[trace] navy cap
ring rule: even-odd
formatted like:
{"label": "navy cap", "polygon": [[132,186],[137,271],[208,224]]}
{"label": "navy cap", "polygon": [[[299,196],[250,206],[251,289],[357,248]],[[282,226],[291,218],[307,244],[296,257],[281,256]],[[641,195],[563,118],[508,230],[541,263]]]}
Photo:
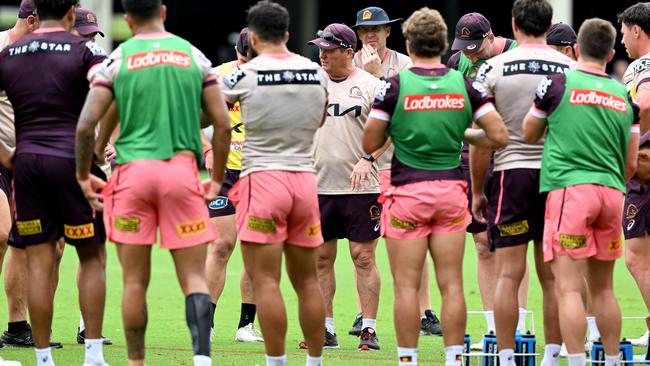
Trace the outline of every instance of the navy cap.
{"label": "navy cap", "polygon": [[236,43],[236,49],[239,54],[246,56],[249,48],[249,31],[248,27],[244,27],[240,32],[238,39]]}
{"label": "navy cap", "polygon": [[356,28],[360,26],[364,26],[387,25],[404,20],[402,18],[390,19],[387,14],[382,8],[376,7],[367,7],[357,12],[356,23],[352,28]]}
{"label": "navy cap", "polygon": [[316,45],[320,48],[324,49],[351,48],[356,51],[357,39],[356,34],[351,28],[344,24],[338,23],[329,24],[323,31],[318,31],[318,38],[309,41],[308,44]]}
{"label": "navy cap", "polygon": [[563,46],[572,45],[576,44],[577,40],[577,36],[575,32],[572,27],[565,23],[560,22],[552,25],[549,29],[546,36],[546,43],[549,45]]}
{"label": "navy cap", "polygon": [[475,52],[479,50],[483,41],[491,32],[491,23],[482,14],[475,12],[463,15],[456,24],[455,39],[451,48],[453,51],[462,50],[469,52]]}
{"label": "navy cap", "polygon": [[18,17],[22,19],[28,18],[31,15],[36,15],[36,8],[33,0],[22,0],[19,9]]}

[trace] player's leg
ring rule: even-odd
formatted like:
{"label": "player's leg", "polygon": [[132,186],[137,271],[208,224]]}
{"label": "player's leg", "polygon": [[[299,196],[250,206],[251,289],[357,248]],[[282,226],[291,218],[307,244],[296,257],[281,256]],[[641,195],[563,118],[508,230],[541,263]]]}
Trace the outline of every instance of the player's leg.
{"label": "player's leg", "polygon": [[357,290],[359,297],[362,314],[362,324],[361,341],[360,348],[364,343],[364,332],[369,334],[367,342],[368,347],[374,349],[379,349],[379,345],[376,338],[376,321],[379,302],[379,295],[381,283],[379,273],[376,265],[375,254],[377,243],[375,239],[363,242],[358,242],[350,240],[349,245],[354,266],[355,265],[357,280]]}
{"label": "player's leg", "polygon": [[316,270],[317,252],[316,248],[304,248],[292,245],[286,245],[284,248],[287,272],[294,288],[297,294],[299,306],[299,318],[305,341],[308,347],[309,358],[320,358],[322,354],[322,346],[325,340],[322,320],[325,316],[325,303],[322,295]]}
{"label": "player's leg", "polygon": [[105,243],[91,245],[77,245],[76,249],[79,260],[79,279],[78,283],[80,308],[84,321],[85,328],[84,331],[85,337],[84,341],[85,347],[85,364],[92,365],[105,365],[102,348],[103,338],[101,334],[103,321],[106,293],[105,254]]}
{"label": "player's leg", "polygon": [[9,247],[4,276],[4,290],[7,298],[8,314],[8,328],[1,338],[3,342],[10,345],[19,345],[21,340],[27,340],[25,346],[33,346],[33,341],[31,338],[31,332],[27,320],[27,299],[28,295],[27,283],[28,279],[27,272],[27,260],[25,248]]}
{"label": "player's leg", "polygon": [[205,273],[212,302],[212,312],[213,318],[211,321],[212,328],[214,328],[214,315],[216,306],[224,288],[226,279],[227,265],[236,243],[236,224],[234,215],[211,217],[210,221],[219,234],[219,238],[209,245],[205,265],[206,273]]}
{"label": "player's leg", "polygon": [[621,333],[621,314],[619,305],[613,291],[613,274],[615,261],[602,261],[593,259],[588,261],[587,270],[589,281],[589,287],[594,303],[599,304],[594,309],[594,313],[596,317],[606,355],[613,356],[619,354],[619,345]]}
{"label": "player's leg", "polygon": [[3,190],[0,190],[0,275],[2,272],[2,266],[4,259],[6,253],[8,248],[8,243],[10,231],[11,230],[12,220],[9,202],[7,196]]}
{"label": "player's leg", "polygon": [[557,365],[560,348],[563,342],[559,320],[558,302],[555,287],[555,278],[550,263],[544,262],[543,243],[535,241],[534,252],[536,273],[542,290],[543,327],[545,343],[545,352],[543,361],[541,365],[546,366]]}
{"label": "player's leg", "polygon": [[641,293],[641,295],[648,311],[650,314],[650,266],[647,265],[650,263],[650,235],[645,234],[644,236],[625,240],[625,262],[628,269],[634,278]]}
{"label": "player's leg", "polygon": [[117,253],[122,269],[123,288],[122,305],[122,316],[127,348],[129,366],[140,366],[144,365],[145,355],[145,334],[148,320],[146,300],[146,293],[150,280],[151,245],[137,245],[117,244]]}
{"label": "player's leg", "polygon": [[584,341],[586,333],[585,310],[581,294],[583,283],[583,278],[587,271],[587,260],[573,260],[567,255],[556,255],[551,265],[554,276],[563,279],[555,283],[558,302],[560,325],[562,336],[566,344],[569,354],[576,354],[584,352]]}
{"label": "player's leg", "polygon": [[[79,326],[77,332],[77,344],[84,344],[85,342],[86,334],[85,330],[86,326],[82,314],[80,314],[80,319]],[[100,249],[100,258],[102,265],[104,272],[106,268],[106,246],[102,245]],[[103,345],[112,345],[112,339],[107,338],[102,335],[101,337],[103,341]],[[80,287],[81,271],[80,267],[77,273],[77,286]]]}
{"label": "player's leg", "polygon": [[523,278],[519,286],[517,297],[518,298],[519,314],[517,327],[517,331],[523,333],[525,330],[526,317],[526,313],[528,297],[529,282],[530,274],[530,268],[527,257],[526,259],[526,266]]}
{"label": "player's leg", "polygon": [[242,301],[240,313],[240,317],[237,334],[237,340],[241,341],[258,342],[264,342],[263,338],[259,332],[255,329],[254,324],[256,313],[256,308],[252,286],[252,282],[248,273],[242,268],[240,275],[240,282],[239,280],[240,292]]}
{"label": "player's leg", "polygon": [[[337,254],[337,239],[335,238],[324,242],[317,250],[317,277],[324,301],[325,305],[325,329],[327,333],[325,348],[339,348],[338,340],[336,336],[333,311],[333,301],[336,290],[336,281],[334,265]],[[326,230],[326,226],[323,226],[324,230]]]}
{"label": "player's leg", "polygon": [[442,333],[440,321],[435,312],[431,307],[430,294],[430,274],[428,257],[425,256],[424,264],[422,270],[422,274],[420,286],[418,293],[418,298],[420,310],[421,323],[420,332],[421,335],[435,335],[440,336]]}

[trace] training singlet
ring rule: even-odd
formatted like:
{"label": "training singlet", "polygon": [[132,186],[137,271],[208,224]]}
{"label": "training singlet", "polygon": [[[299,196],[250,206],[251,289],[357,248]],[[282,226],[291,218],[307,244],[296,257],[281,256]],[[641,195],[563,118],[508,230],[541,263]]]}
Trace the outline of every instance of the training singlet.
{"label": "training singlet", "polygon": [[633,61],[628,67],[625,72],[622,81],[625,85],[628,91],[633,98],[636,98],[636,93],[640,85],[647,82],[650,82],[650,54],[646,54],[638,59]]}
{"label": "training singlet", "polygon": [[[387,79],[396,75],[400,72],[409,68],[412,66],[412,61],[408,56],[395,51],[393,50],[387,49],[382,63],[381,68],[384,75],[384,79]],[[377,159],[378,170],[387,170],[391,169],[391,161],[394,151],[394,146],[392,145]],[[362,58],[361,59],[362,52],[360,51],[355,54],[354,61],[356,67],[363,69]]]}
{"label": "training singlet", "polygon": [[[227,159],[226,168],[232,170],[241,170],[241,153],[245,139],[245,128],[241,118],[240,103],[236,103],[229,106],[229,111],[231,127],[231,137],[230,150]],[[237,61],[231,61],[217,66],[213,71],[220,79],[231,72],[236,67]]]}
{"label": "training singlet", "polygon": [[0,89],[5,90],[15,114],[16,154],[26,153],[68,158],[75,158],[75,139],[77,123],[89,89],[89,82],[106,58],[106,54],[96,43],[85,40],[68,32],[62,28],[41,28],[26,36],[3,50],[0,54]]}
{"label": "training singlet", "polygon": [[319,65],[304,57],[292,53],[288,54],[259,55],[222,78],[222,91],[230,103],[240,102],[242,116],[246,130],[246,142],[242,151],[242,177],[254,172],[272,170],[310,172],[315,172],[312,147],[315,134],[321,123],[327,97],[327,76]]}
{"label": "training singlet", "polygon": [[[13,108],[6,94],[3,90],[0,94],[0,140],[9,147],[15,147],[15,137],[14,114]],[[0,51],[14,42],[12,38],[11,30],[0,32]]]}
{"label": "training singlet", "polygon": [[531,45],[525,44],[487,60],[480,69],[475,82],[494,98],[495,106],[504,121],[509,133],[509,144],[504,148],[496,151],[494,155],[494,170],[497,171],[522,168],[527,169],[540,169],[543,146],[543,140],[535,144],[527,144],[522,140],[523,126],[523,121],[533,102],[537,87],[544,78],[549,75],[565,73],[576,63],[566,56],[545,45]]}
{"label": "training singlet", "polygon": [[577,70],[550,76],[540,83],[537,90],[534,107],[530,110],[534,116],[547,121],[548,131],[545,142],[542,163],[540,191],[545,192],[579,184],[596,184],[611,187],[625,192],[624,172],[628,146],[631,132],[638,133],[639,108],[627,93],[625,86],[605,75],[594,73],[588,70]]}
{"label": "training singlet", "polygon": [[323,125],[316,133],[314,144],[315,167],[317,171],[318,189],[319,194],[379,193],[379,184],[376,164],[372,164],[372,178],[370,182],[362,181],[362,188],[356,192],[351,189],[350,177],[354,167],[365,154],[361,144],[363,131],[380,79],[356,67],[354,72],[346,79],[342,81],[328,80],[328,104],[327,117]]}
{"label": "training singlet", "polygon": [[216,84],[216,76],[211,73],[211,63],[202,53],[187,41],[170,33],[155,33],[136,36],[123,43],[112,53],[102,74],[94,84],[109,87],[114,91],[120,122],[120,133],[115,145],[118,164],[124,164],[134,160],[149,159],[166,160],[172,158],[181,150],[192,150],[197,158],[201,156],[202,150],[200,131],[200,118],[203,88]]}

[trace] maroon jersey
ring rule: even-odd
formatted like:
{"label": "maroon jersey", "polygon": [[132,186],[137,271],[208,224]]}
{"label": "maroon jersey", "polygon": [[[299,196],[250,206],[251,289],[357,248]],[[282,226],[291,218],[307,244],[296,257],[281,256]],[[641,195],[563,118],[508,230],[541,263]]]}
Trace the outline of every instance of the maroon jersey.
{"label": "maroon jersey", "polygon": [[16,154],[28,153],[69,158],[74,158],[76,125],[89,88],[89,81],[106,57],[105,53],[97,44],[73,35],[61,28],[45,28],[36,31],[0,52],[0,88],[6,92],[15,112],[16,146]]}

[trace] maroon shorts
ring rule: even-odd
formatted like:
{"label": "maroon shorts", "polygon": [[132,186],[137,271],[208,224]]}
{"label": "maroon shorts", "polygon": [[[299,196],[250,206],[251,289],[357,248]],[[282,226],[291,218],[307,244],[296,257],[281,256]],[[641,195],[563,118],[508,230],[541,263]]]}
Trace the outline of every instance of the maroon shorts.
{"label": "maroon shorts", "polygon": [[[487,225],[479,222],[475,220],[472,215],[472,220],[467,228],[467,232],[474,234],[483,232],[487,231]],[[471,187],[471,178],[469,169],[461,164],[461,169],[468,187]],[[473,198],[471,189],[467,190],[468,207],[471,213]],[[486,180],[485,187],[490,179],[492,174],[492,165],[486,176]]]}
{"label": "maroon shorts", "polygon": [[[75,159],[25,153],[15,156],[13,176],[14,182],[16,224],[20,238],[20,244],[26,246],[55,241],[64,236],[65,241],[73,246],[104,244],[106,240],[106,236],[101,212],[94,212],[85,198],[76,180]],[[93,164],[91,173],[105,180],[106,178],[100,168]]]}
{"label": "maroon shorts", "polygon": [[489,203],[488,212],[489,234],[491,249],[515,246],[525,244],[532,240],[539,241],[543,240],[545,207],[547,193],[539,193],[540,169],[511,169],[503,171],[495,171],[489,181],[486,190]]}
{"label": "maroon shorts", "polygon": [[234,215],[236,213],[234,204],[228,199],[228,194],[231,189],[239,179],[240,171],[238,170],[234,170],[226,169],[221,189],[217,198],[208,204],[208,209],[210,218]]}
{"label": "maroon shorts", "polygon": [[640,184],[635,181],[631,181],[628,185],[623,214],[623,230],[625,239],[630,239],[644,236],[650,232],[650,189]]}
{"label": "maroon shorts", "polygon": [[335,195],[325,195],[319,194],[318,197],[320,210],[322,233],[324,241],[347,238],[348,240],[358,242],[364,242],[376,239],[380,236],[381,230],[380,224],[382,205],[378,202],[379,194],[357,194]]}

